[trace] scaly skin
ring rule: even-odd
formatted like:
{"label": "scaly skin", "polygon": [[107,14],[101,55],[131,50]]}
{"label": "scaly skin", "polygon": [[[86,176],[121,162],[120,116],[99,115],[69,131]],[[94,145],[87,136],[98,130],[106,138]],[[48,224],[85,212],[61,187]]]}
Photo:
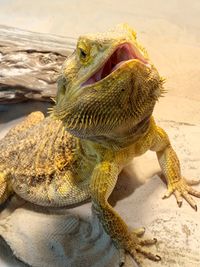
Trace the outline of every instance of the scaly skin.
{"label": "scaly skin", "polygon": [[116,183],[119,173],[134,157],[139,156],[149,150],[155,151],[162,170],[166,178],[168,189],[164,197],[174,194],[180,206],[183,198],[196,210],[196,204],[190,195],[200,197],[200,193],[189,186],[195,182],[186,182],[181,174],[179,161],[164,130],[157,126],[152,115],[155,103],[164,91],[163,86],[163,80],[148,58],[147,52],[137,42],[135,33],[128,25],[124,24],[118,26],[113,30],[100,34],[89,34],[79,38],[75,52],[64,63],[61,75],[58,81],[58,92],[55,106],[50,116],[46,118],[39,112],[33,113],[23,122],[10,131],[0,144],[0,202],[4,202],[11,193],[15,192],[27,200],[45,206],[62,206],[77,203],[91,197],[95,209],[104,228],[111,237],[118,248],[127,250],[140,265],[139,255],[142,254],[152,260],[159,261],[160,257],[144,250],[143,246],[156,243],[156,239],[146,240],[139,238],[144,231],[140,230],[130,231],[127,225],[108,203],[108,199]]}

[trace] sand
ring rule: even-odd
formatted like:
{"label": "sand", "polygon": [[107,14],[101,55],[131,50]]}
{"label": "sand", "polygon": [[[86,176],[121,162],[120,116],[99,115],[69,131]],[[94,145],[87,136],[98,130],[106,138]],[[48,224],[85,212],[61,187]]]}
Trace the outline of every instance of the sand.
{"label": "sand", "polygon": [[[112,1],[43,1],[37,0],[33,2],[23,0],[7,1],[0,0],[0,24],[17,27],[29,30],[77,37],[83,33],[104,30],[118,23],[127,22],[136,29],[139,39],[147,49],[153,62],[160,72],[166,79],[166,88],[169,92],[158,102],[154,113],[157,120],[167,131],[178,154],[181,162],[183,174],[189,178],[200,178],[200,81],[200,4],[199,0],[187,1],[161,1],[157,0],[147,1],[115,1],[115,5]],[[111,198],[112,203],[120,214],[131,227],[146,226],[148,236],[156,236],[159,241],[154,251],[162,256],[162,263],[157,264],[144,260],[144,266],[196,267],[200,266],[200,232],[199,228],[200,212],[194,212],[185,202],[180,210],[176,204],[173,196],[165,201],[161,199],[165,191],[165,186],[158,177],[159,167],[154,153],[150,152],[140,158],[135,159],[129,170],[120,177],[119,182]],[[60,219],[56,216],[49,219],[49,214],[41,214],[40,210],[30,208],[29,204],[16,201],[9,203],[7,208],[0,216],[0,233],[15,252],[20,259],[34,266],[55,266],[52,259],[60,259],[58,266],[62,266],[61,261],[67,258],[69,266],[80,266],[77,262],[73,265],[69,265],[70,251],[76,251],[75,255],[80,255],[82,262],[86,262],[89,257],[93,263],[84,264],[85,267],[96,266],[117,266],[119,259],[117,252],[96,219],[92,215],[90,211],[90,202],[73,210],[63,210],[62,214],[68,224],[73,216],[78,216],[79,224],[77,232],[81,231],[83,225],[87,225],[93,229],[90,233],[87,241],[100,231],[99,240],[95,239],[92,248],[90,243],[83,254],[75,245],[80,243],[79,238],[70,244],[72,238],[67,235],[68,227],[59,227]],[[45,105],[29,103],[9,106],[0,106],[0,137],[4,135],[8,129],[14,125],[32,110],[39,109],[45,110]],[[57,225],[62,234],[67,236],[64,241],[58,238],[55,247],[60,249],[55,250],[52,258],[52,251],[45,246],[41,250],[41,244],[50,244],[56,232],[49,227],[50,235],[43,235],[43,240],[34,238],[34,230],[30,233],[25,229],[32,223],[39,233],[44,233],[44,225],[38,223],[42,220],[51,225]],[[14,258],[4,243],[0,247],[0,266],[25,266]],[[133,266],[132,260],[127,256],[125,266]],[[18,241],[19,233],[24,237],[20,247]],[[24,248],[29,249],[32,242],[34,248],[30,254]],[[197,198],[197,203],[200,208],[200,202]]]}

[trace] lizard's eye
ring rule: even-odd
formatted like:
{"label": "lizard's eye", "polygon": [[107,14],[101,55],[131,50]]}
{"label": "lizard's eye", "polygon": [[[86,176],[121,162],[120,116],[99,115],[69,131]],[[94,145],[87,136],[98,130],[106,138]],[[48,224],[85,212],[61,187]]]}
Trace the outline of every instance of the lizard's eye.
{"label": "lizard's eye", "polygon": [[84,49],[79,48],[80,50],[80,56],[83,60],[84,59],[88,56],[87,55],[86,51],[82,50]]}
{"label": "lizard's eye", "polygon": [[90,53],[88,52],[90,52],[88,48],[88,47],[85,46],[85,45],[82,45],[78,46],[77,50],[79,59],[84,63],[87,63],[89,56]]}

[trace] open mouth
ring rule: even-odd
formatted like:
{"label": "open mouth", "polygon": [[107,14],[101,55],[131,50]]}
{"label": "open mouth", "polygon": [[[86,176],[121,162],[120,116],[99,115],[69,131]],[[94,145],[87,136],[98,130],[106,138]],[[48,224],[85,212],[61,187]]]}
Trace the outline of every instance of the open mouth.
{"label": "open mouth", "polygon": [[81,85],[83,86],[90,85],[95,83],[103,79],[120,67],[122,64],[130,60],[137,59],[143,63],[144,64],[148,64],[148,62],[141,53],[136,47],[129,43],[125,43],[120,45],[119,45],[113,53],[100,69],[98,70]]}

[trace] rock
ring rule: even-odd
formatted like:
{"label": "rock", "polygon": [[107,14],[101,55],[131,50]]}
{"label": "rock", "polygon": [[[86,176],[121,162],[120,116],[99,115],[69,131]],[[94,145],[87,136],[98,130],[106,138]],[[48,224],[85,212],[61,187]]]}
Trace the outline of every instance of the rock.
{"label": "rock", "polygon": [[0,30],[0,103],[14,103],[32,99],[34,100],[47,101],[51,101],[51,97],[54,97],[56,93],[56,83],[62,64],[66,58],[73,50],[75,46],[75,39],[68,37],[60,37],[55,35],[30,32],[11,27],[1,25]]}

